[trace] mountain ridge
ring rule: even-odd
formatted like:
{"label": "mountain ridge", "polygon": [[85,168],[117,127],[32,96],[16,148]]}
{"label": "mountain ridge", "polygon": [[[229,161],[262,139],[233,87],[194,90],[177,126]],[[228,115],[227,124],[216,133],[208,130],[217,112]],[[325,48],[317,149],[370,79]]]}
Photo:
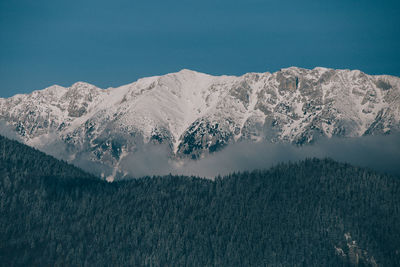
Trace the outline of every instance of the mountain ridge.
{"label": "mountain ridge", "polygon": [[92,161],[115,167],[128,154],[133,153],[146,144],[161,144],[167,147],[171,157],[196,159],[219,150],[231,143],[247,140],[304,144],[311,143],[321,137],[345,136],[352,137],[366,135],[387,134],[400,129],[400,78],[387,75],[368,75],[358,70],[340,70],[318,67],[311,70],[294,67],[289,67],[273,73],[248,73],[241,76],[214,76],[185,69],[175,73],[138,79],[132,83],[117,87],[102,89],[85,82],[77,82],[67,88],[56,85],[27,94],[0,100],[0,119],[27,144],[43,150],[55,143],[65,146],[59,158],[72,161],[84,154]]}

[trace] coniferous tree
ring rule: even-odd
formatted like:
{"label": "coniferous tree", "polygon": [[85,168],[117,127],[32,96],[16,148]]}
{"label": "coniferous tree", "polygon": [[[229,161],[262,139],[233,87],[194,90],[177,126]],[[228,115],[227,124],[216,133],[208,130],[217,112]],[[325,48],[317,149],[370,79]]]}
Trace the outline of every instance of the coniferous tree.
{"label": "coniferous tree", "polygon": [[110,266],[139,266],[143,265],[164,266],[323,266],[371,265],[400,266],[400,182],[398,178],[328,160],[310,159],[298,163],[280,164],[269,170],[237,173],[211,180],[180,176],[151,177],[108,183],[97,179],[72,166],[16,142],[0,137],[0,147],[6,147],[6,155],[0,157],[0,265],[9,266]]}

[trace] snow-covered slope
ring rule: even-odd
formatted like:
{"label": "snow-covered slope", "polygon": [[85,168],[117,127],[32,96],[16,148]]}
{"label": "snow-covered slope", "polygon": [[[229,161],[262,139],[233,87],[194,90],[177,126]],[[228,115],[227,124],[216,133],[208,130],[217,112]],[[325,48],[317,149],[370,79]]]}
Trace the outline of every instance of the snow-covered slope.
{"label": "snow-covered slope", "polygon": [[81,81],[68,88],[55,85],[40,91],[0,100],[0,118],[26,143],[70,161],[83,156],[90,161],[117,168],[121,158],[136,151],[141,146],[148,143],[163,144],[169,148],[171,157],[182,157],[199,158],[220,149],[228,144],[242,140],[281,142],[300,144],[314,142],[318,137],[347,136],[358,136],[370,134],[386,134],[400,129],[400,78],[391,76],[371,76],[358,71],[317,68],[310,70],[292,67],[273,73],[249,73],[242,76],[213,76],[188,70],[165,75],[140,79],[133,83],[116,88],[101,89]]}

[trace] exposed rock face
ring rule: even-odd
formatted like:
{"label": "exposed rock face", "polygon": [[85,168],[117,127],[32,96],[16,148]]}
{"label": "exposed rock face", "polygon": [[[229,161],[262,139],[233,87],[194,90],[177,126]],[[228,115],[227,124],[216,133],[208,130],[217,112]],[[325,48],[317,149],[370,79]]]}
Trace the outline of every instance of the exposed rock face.
{"label": "exposed rock face", "polygon": [[349,137],[378,134],[387,134],[400,129],[400,78],[391,76],[371,76],[358,71],[317,68],[310,70],[292,67],[273,73],[249,73],[239,77],[231,76],[212,76],[188,70],[165,75],[141,79],[131,84],[115,88],[101,89],[87,83],[79,82],[67,88],[56,85],[27,95],[19,95],[6,99],[0,99],[0,120],[6,123],[26,144],[49,150],[53,144],[62,144],[64,152],[58,156],[71,162],[82,154],[91,161],[115,167],[124,156],[134,152],[144,144],[161,144],[169,148],[171,157],[187,157],[195,159],[216,151],[231,143],[243,140],[282,142],[301,144],[310,143],[321,137],[344,136]]}
{"label": "exposed rock face", "polygon": [[180,139],[180,141],[177,152],[177,156],[185,156],[187,155],[192,157],[192,159],[196,159],[200,157],[204,153],[212,153],[222,148],[228,144],[232,139],[234,135],[234,130],[232,129],[235,125],[233,121],[228,120],[220,122],[212,122],[205,120],[201,119],[195,121],[183,134]]}

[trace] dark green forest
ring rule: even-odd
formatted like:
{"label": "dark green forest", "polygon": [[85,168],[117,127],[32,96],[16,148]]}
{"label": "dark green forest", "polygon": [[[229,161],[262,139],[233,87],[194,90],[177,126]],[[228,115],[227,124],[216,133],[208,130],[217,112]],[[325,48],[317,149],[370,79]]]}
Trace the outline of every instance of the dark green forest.
{"label": "dark green forest", "polygon": [[295,163],[280,164],[268,170],[238,173],[212,180],[179,176],[150,177],[107,183],[72,166],[19,143],[0,136],[0,266],[400,266],[400,178],[326,159],[310,159]]}

